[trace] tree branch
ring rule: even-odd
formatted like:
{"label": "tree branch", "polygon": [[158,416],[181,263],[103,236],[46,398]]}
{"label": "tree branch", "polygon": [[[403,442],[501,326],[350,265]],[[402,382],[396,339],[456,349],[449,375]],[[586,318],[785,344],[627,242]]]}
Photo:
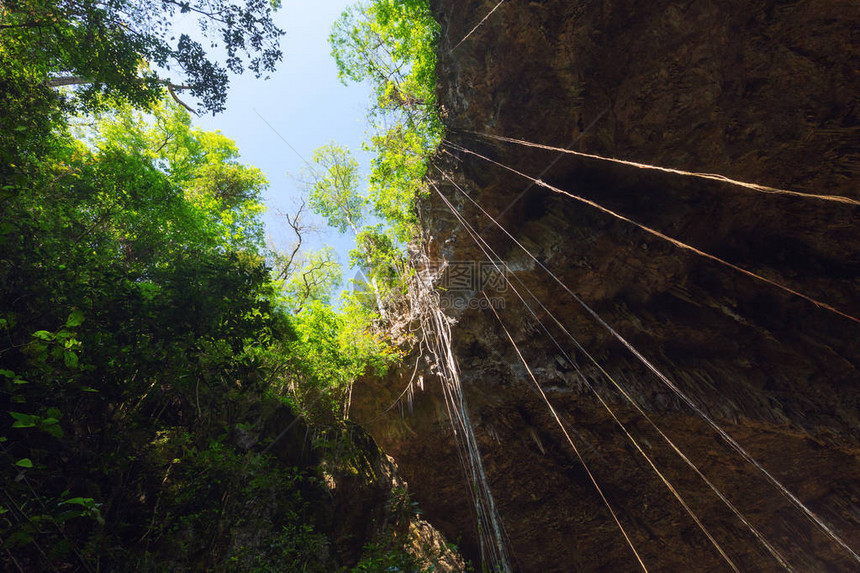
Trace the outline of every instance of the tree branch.
{"label": "tree branch", "polygon": [[[64,77],[49,78],[44,83],[49,87],[55,88],[67,86],[89,84],[93,83],[93,80],[78,76],[62,76]],[[200,116],[195,110],[185,103],[177,96],[176,91],[190,89],[194,86],[182,84],[175,84],[167,80],[159,80],[159,82],[166,87],[173,100],[195,116]]]}
{"label": "tree branch", "polygon": [[196,111],[179,99],[174,90],[175,88],[173,84],[166,82],[167,89],[173,100],[187,110],[187,111],[196,116],[199,116]]}
{"label": "tree branch", "polygon": [[286,280],[289,275],[296,257],[302,245],[303,239],[302,233],[307,229],[300,224],[300,217],[306,205],[303,199],[295,215],[291,219],[289,213],[283,213],[286,220],[297,236],[297,241],[293,248],[291,253],[284,264],[278,275],[278,279]]}
{"label": "tree branch", "polygon": [[51,78],[45,81],[45,84],[49,87],[60,87],[72,85],[78,85],[92,83],[92,81],[78,76],[64,76],[66,77]]}

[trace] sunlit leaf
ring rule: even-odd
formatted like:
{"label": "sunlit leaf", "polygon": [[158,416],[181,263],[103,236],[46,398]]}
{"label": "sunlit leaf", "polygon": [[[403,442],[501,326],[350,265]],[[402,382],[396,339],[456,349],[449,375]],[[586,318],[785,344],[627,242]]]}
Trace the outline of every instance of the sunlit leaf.
{"label": "sunlit leaf", "polygon": [[76,310],[71,312],[66,322],[66,327],[70,328],[78,326],[83,323],[84,319],[84,313],[78,310]]}

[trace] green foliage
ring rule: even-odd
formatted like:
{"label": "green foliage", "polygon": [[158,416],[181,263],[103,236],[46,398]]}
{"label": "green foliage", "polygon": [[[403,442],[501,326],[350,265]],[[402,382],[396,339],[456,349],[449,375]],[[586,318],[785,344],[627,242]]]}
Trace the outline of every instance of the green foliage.
{"label": "green foliage", "polygon": [[[320,423],[343,424],[351,382],[366,372],[381,372],[399,356],[371,327],[376,315],[351,298],[334,311],[330,299],[340,280],[330,250],[304,255],[305,265],[274,280],[263,249],[260,194],[268,183],[258,169],[242,164],[235,144],[221,134],[196,130],[183,107],[159,98],[167,78],[156,75],[146,63],[182,62],[184,80],[206,109],[217,110],[223,103],[224,71],[187,38],[170,40],[171,14],[198,10],[218,12],[210,33],[227,34],[228,68],[238,71],[246,46],[253,72],[267,71],[275,60],[271,23],[263,0],[248,1],[239,12],[230,2],[113,2],[22,0],[4,3],[0,35],[0,292],[0,479],[4,485],[0,522],[0,570],[203,570],[218,567],[332,570],[333,557],[324,555],[327,537],[316,525],[312,503],[327,498],[312,468],[293,469],[259,451],[281,432],[259,427],[263,405],[286,400]],[[70,96],[48,88],[44,80],[73,73],[85,80]],[[385,261],[387,242],[367,239],[367,261]],[[95,115],[72,116],[82,106]]]}
{"label": "green foliage", "polygon": [[297,514],[293,514],[287,525],[283,526],[279,534],[272,539],[265,553],[257,558],[256,566],[252,569],[253,573],[284,573],[288,572],[305,573],[329,573],[331,567],[320,557],[326,555],[328,548],[328,539],[314,528],[312,524],[302,521]]}
{"label": "green foliage", "polygon": [[[189,114],[175,104],[162,102],[145,114],[124,106],[96,122],[94,128],[88,134],[88,140],[94,148],[104,154],[116,149],[133,149],[175,188],[182,189],[185,201],[178,204],[198,219],[196,232],[200,234],[192,239],[197,244],[215,243],[224,248],[260,250],[263,244],[263,228],[259,217],[264,210],[259,196],[269,183],[260,170],[240,163],[236,144],[218,132],[206,132],[191,127]],[[160,230],[171,232],[171,228]]]}
{"label": "green foliage", "polygon": [[373,0],[366,4],[358,4],[346,10],[335,24],[330,39],[333,55],[342,81],[350,80],[357,82],[370,80],[377,97],[376,105],[381,110],[405,107],[411,111],[417,108],[429,108],[435,104],[435,44],[439,29],[425,0]]}
{"label": "green foliage", "polygon": [[62,125],[65,106],[56,93],[32,75],[28,69],[10,53],[0,31],[0,108],[4,110],[0,117],[0,174],[3,184],[0,194],[0,201],[7,196],[14,187],[33,182],[28,178],[36,176],[38,159],[45,155],[58,140],[52,134]]}
{"label": "green foliage", "polygon": [[[140,506],[134,490],[151,488],[151,466],[140,457],[149,435],[177,425],[204,437],[217,426],[218,412],[244,394],[263,395],[275,377],[279,354],[294,337],[290,319],[262,256],[259,193],[265,182],[258,170],[239,164],[235,145],[221,135],[191,130],[186,111],[163,103],[147,118],[124,106],[97,122],[85,141],[73,139],[62,121],[41,132],[41,142],[23,136],[3,139],[3,153],[18,160],[3,172],[0,283],[0,473],[12,508],[0,523],[0,534],[26,570],[92,567],[97,556],[105,567],[122,570],[123,556],[135,549],[144,531],[133,528],[144,519],[167,520],[152,504]],[[37,115],[61,103],[47,98],[28,112]],[[25,113],[15,120],[22,126],[40,125]],[[97,554],[106,545],[119,553]]]}
{"label": "green foliage", "polygon": [[329,305],[333,294],[342,282],[342,274],[341,267],[337,260],[337,255],[332,247],[325,247],[319,250],[306,255],[304,264],[292,273],[285,285],[284,290],[288,305],[297,313],[301,311],[308,302],[316,302]]}
{"label": "green foliage", "polygon": [[370,195],[375,214],[390,222],[398,240],[407,241],[413,237],[418,223],[415,203],[418,196],[426,192],[424,180],[428,170],[429,160],[442,138],[442,131],[434,122],[418,123],[413,126],[403,122],[397,122],[391,127],[381,131],[372,137],[370,149],[374,154],[370,179]]}
{"label": "green foliage", "polygon": [[399,357],[396,350],[367,328],[374,315],[364,307],[347,298],[338,312],[319,301],[313,301],[305,306],[296,317],[295,328],[297,336],[291,347],[292,365],[297,378],[295,396],[300,410],[314,420],[332,422],[331,415],[344,416],[350,387],[355,379],[369,371],[382,375],[389,364]]}
{"label": "green foliage", "polygon": [[[87,109],[104,108],[107,101],[125,101],[141,106],[151,105],[159,99],[168,84],[172,90],[187,89],[200,100],[200,109],[215,112],[224,110],[229,72],[240,74],[246,66],[258,77],[274,70],[282,55],[277,45],[282,32],[272,23],[271,4],[265,0],[251,0],[239,3],[228,0],[163,0],[154,2],[71,0],[10,0],[3,4],[3,21],[0,25],[1,60],[4,68],[15,66],[26,68],[37,82],[51,81],[58,85],[77,85],[77,98]],[[196,38],[173,27],[180,15],[189,13],[197,15],[200,38]],[[211,44],[221,43],[227,54],[223,63],[211,58],[202,47],[201,40]],[[149,66],[157,66],[163,70],[159,73]]]}
{"label": "green foliage", "polygon": [[330,143],[315,150],[312,161],[314,165],[309,196],[309,203],[313,211],[326,219],[329,225],[344,234],[349,229],[356,233],[364,218],[364,208],[365,202],[358,189],[360,178],[358,171],[358,163],[348,150],[334,143]]}
{"label": "green foliage", "polygon": [[404,251],[400,246],[392,230],[386,229],[380,224],[373,226],[366,226],[356,237],[356,248],[350,251],[351,264],[366,269],[371,269],[373,277],[378,280],[388,293],[399,288],[407,268]]}
{"label": "green foliage", "polygon": [[[286,466],[270,456],[240,451],[226,442],[224,434],[203,442],[198,435],[179,432],[166,432],[159,435],[148,447],[150,460],[161,464],[163,487],[145,492],[153,497],[155,515],[144,534],[155,550],[138,569],[155,571],[176,568],[181,564],[200,570],[267,571],[273,570],[300,571],[290,564],[301,564],[308,571],[326,571],[328,539],[312,522],[313,508],[307,498],[318,494],[315,475],[299,468]],[[164,555],[173,556],[173,564],[163,562]]]}
{"label": "green foliage", "polygon": [[438,114],[435,92],[436,48],[440,25],[433,19],[427,0],[373,0],[366,4],[359,4],[346,10],[335,24],[330,37],[332,52],[342,81],[370,81],[377,99],[368,116],[375,131],[367,148],[375,154],[370,178],[369,197],[375,214],[390,223],[398,240],[405,242],[413,237],[416,223],[415,199],[423,190],[423,181],[429,160],[442,138],[443,130]]}

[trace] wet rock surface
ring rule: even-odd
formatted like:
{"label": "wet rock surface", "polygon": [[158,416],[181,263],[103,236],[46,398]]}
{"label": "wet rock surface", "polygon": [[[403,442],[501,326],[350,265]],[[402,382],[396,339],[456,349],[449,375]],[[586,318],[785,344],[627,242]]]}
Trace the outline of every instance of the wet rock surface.
{"label": "wet rock surface", "polygon": [[[812,198],[767,194],[723,182],[678,175],[491,140],[473,132],[488,133],[671,168],[710,173],[799,192],[860,198],[859,5],[841,1],[582,2],[509,0],[464,43],[449,51],[496,3],[437,1],[433,3],[443,28],[439,70],[450,143],[437,158],[439,190],[511,268],[513,286],[527,285],[544,307],[524,295],[562,348],[558,348],[510,288],[488,289],[502,318],[650,571],[725,571],[727,564],[589,389],[588,381],[678,491],[740,570],[777,571],[781,566],[553,321],[554,316],[798,571],[853,571],[858,565],[755,470],[462,194],[468,193],[546,267],[659,369],[852,547],[860,547],[860,324],[822,306],[688,250],[580,201],[551,191],[454,146],[481,154],[854,317],[860,317],[860,206]],[[460,302],[453,335],[474,428],[518,571],[635,571],[637,562],[491,311]],[[417,359],[425,390],[416,392],[410,405],[386,410],[409,382],[414,362],[383,380],[366,380],[356,388],[354,415],[398,461],[428,518],[475,559],[479,553],[474,517],[436,380],[423,360]],[[432,194],[423,204],[430,253],[453,264],[487,259],[442,200]],[[449,302],[482,299],[475,283],[472,289],[446,291]]]}

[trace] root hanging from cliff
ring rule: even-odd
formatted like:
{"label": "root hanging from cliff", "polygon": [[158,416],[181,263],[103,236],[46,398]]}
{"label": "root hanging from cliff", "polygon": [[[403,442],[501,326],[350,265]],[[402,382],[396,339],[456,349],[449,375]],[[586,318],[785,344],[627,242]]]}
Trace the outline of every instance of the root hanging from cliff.
{"label": "root hanging from cliff", "polygon": [[[456,210],[434,184],[434,189],[499,274],[523,304],[532,317],[571,365],[635,448],[645,459],[654,472],[696,524],[721,556],[734,571],[740,571],[678,491],[658,468],[599,393],[533,310],[507,276],[514,276],[520,284],[544,310],[549,315],[561,326],[559,322],[498,256],[476,231]],[[793,570],[773,547],[698,469],[659,429],[614,379],[586,352],[588,356],[622,393],[671,445],[675,450],[717,494],[751,530],[773,556],[788,570]],[[512,343],[516,352],[528,370],[529,369],[520,351],[505,327],[497,312],[493,308],[493,313]],[[449,176],[440,170],[440,173],[454,185],[460,187]],[[585,352],[577,340],[562,326],[578,347]],[[555,412],[544,395],[552,413]],[[505,269],[501,270],[498,260]],[[563,425],[562,430],[568,435]]]}
{"label": "root hanging from cliff", "polygon": [[481,26],[487,21],[490,17],[506,0],[500,0],[481,21],[470,30],[452,49],[451,47],[451,53],[455,50],[462,44]]}
{"label": "root hanging from cliff", "polygon": [[[662,382],[680,399],[708,424],[720,437],[748,463],[754,467],[793,505],[829,538],[848,553],[856,561],[860,564],[860,556],[828,525],[814,512],[810,509],[752,456],[683,391],[645,357],[628,341],[606,322],[586,303],[568,287],[549,269],[542,263],[507,230],[469,195],[463,190],[457,187],[462,194],[491,221],[531,259],[543,270],[591,316]],[[460,148],[465,152],[483,157],[473,152]],[[523,175],[509,167],[502,166],[517,173]],[[497,163],[484,157],[492,163]]]}
{"label": "root hanging from cliff", "polygon": [[[550,332],[508,277],[514,277],[518,283],[561,330],[601,373],[654,429],[670,447],[697,475],[748,529],[771,556],[787,571],[795,570],[782,555],[749,520],[701,471],[662,430],[616,379],[607,372],[602,366],[523,282],[466,220],[459,214],[437,188],[436,190],[485,255],[526,308],[533,318],[580,377],[618,424],[655,471],[659,471],[631,436],[581,370],[578,365]],[[440,170],[440,173],[462,192],[465,193],[456,182]],[[710,539],[710,535],[691,512],[691,516]],[[716,541],[712,543],[723,554]],[[667,480],[663,480],[666,485],[673,491]],[[686,507],[683,501],[676,495],[677,499]],[[504,270],[498,267],[503,266]]]}
{"label": "root hanging from cliff", "polygon": [[[664,440],[670,447],[697,475],[750,531],[782,567],[793,572],[793,568],[787,561],[747,518],[737,508],[701,471],[662,430],[625,389],[592,355],[543,303],[507,264],[453,206],[441,192],[434,186],[443,201],[470,235],[495,269],[504,279],[506,284],[523,304],[532,317],[581,378],[585,384],[597,397],[613,418],[617,418],[567,351],[558,342],[509,278],[513,277],[521,287],[540,308],[587,358]],[[440,174],[462,193],[466,194],[462,187],[445,172],[437,168]],[[485,215],[490,216],[482,209]]]}
{"label": "root hanging from cliff", "polygon": [[[608,510],[644,572],[649,572],[630,538],[597,481],[558,415],[542,388],[538,382],[517,346],[486,294],[482,293],[487,300],[488,306],[495,316],[515,350],[553,417],[561,429],[564,435]],[[739,570],[729,561],[735,571]]]}
{"label": "root hanging from cliff", "polygon": [[410,314],[420,319],[424,336],[422,344],[440,379],[448,415],[453,431],[459,458],[469,484],[473,505],[476,512],[482,559],[492,570],[501,573],[512,572],[504,531],[487,478],[469,414],[459,375],[459,367],[451,345],[451,321],[441,309],[438,294],[432,290],[433,275],[428,271],[433,267],[426,252],[422,251],[419,256],[425,272],[417,268],[409,290],[412,310]]}
{"label": "root hanging from cliff", "polygon": [[476,152],[446,141],[445,144],[456,150],[478,157],[527,179],[542,187],[554,192],[564,195],[597,209],[615,218],[633,225],[643,231],[668,242],[677,247],[703,257],[795,296],[803,299],[819,307],[856,323],[860,324],[860,319],[838,309],[827,303],[823,302],[771,279],[755,273],[679,240],[664,234],[659,231],[613,211],[597,203],[551,185],[539,179],[534,178],[511,167],[504,165]]}
{"label": "root hanging from cliff", "polygon": [[689,177],[711,180],[745,188],[760,193],[782,195],[840,203],[855,206],[860,206],[860,200],[842,196],[805,193],[735,180],[719,174],[693,172],[640,163],[614,158],[580,152],[569,149],[539,144],[518,139],[471,131],[467,131],[466,133],[486,138],[519,145],[564,153],[580,157],[629,166],[637,168],[656,171]]}

